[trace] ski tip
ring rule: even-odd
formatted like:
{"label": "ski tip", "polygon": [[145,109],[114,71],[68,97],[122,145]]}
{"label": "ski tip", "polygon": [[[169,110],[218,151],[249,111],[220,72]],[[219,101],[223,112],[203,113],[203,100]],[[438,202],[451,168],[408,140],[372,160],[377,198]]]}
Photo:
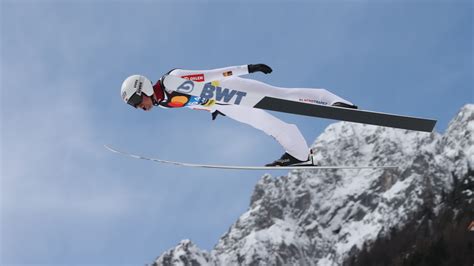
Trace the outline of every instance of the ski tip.
{"label": "ski tip", "polygon": [[104,144],[103,146],[108,150],[115,153],[121,153],[121,152],[111,147],[110,145]]}
{"label": "ski tip", "polygon": [[105,146],[103,147],[109,150],[112,150],[112,148],[107,144],[102,145]]}

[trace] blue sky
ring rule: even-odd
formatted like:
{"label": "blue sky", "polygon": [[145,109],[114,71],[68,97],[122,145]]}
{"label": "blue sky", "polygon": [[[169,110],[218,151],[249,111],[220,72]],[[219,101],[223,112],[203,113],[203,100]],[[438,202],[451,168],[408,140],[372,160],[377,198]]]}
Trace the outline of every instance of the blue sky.
{"label": "blue sky", "polygon": [[[264,172],[251,172],[189,169],[160,165],[119,156],[106,151],[101,145],[108,144],[134,152],[166,159],[192,162],[261,165],[279,157],[283,151],[273,139],[249,127],[222,117],[212,122],[209,114],[201,111],[156,109],[149,113],[133,110],[121,101],[119,90],[124,77],[139,72],[155,80],[172,68],[205,69],[253,63],[266,63],[275,70],[271,75],[255,74],[247,76],[282,87],[323,87],[355,103],[363,109],[439,119],[436,131],[443,132],[449,121],[464,104],[473,101],[473,5],[471,1],[350,1],[280,2],[154,1],[36,1],[1,1],[1,263],[5,265],[24,264],[127,264],[138,265],[150,262],[164,251],[175,246],[181,239],[188,238],[209,251],[219,238],[248,206],[253,187]],[[274,113],[285,121],[297,124],[310,144],[332,121]]]}

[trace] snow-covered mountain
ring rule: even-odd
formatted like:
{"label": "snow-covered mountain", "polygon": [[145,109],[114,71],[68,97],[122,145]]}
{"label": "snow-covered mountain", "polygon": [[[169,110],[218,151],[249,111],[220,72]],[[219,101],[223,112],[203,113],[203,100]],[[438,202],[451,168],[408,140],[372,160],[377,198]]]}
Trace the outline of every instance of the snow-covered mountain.
{"label": "snow-covered mountain", "polygon": [[[428,209],[436,216],[442,208],[447,194],[452,192],[461,179],[465,183],[474,184],[474,103],[463,107],[443,135],[436,133],[425,133],[343,122],[332,124],[317,138],[313,145],[320,165],[398,165],[398,169],[330,170],[295,170],[284,176],[274,178],[264,174],[254,189],[249,208],[220,239],[212,251],[202,251],[187,239],[177,246],[158,257],[154,264],[161,265],[342,265],[349,257],[357,255],[359,251],[385,236],[389,236],[391,231],[400,229],[419,218],[422,211]],[[473,190],[465,189],[461,191],[470,207],[474,206]]]}

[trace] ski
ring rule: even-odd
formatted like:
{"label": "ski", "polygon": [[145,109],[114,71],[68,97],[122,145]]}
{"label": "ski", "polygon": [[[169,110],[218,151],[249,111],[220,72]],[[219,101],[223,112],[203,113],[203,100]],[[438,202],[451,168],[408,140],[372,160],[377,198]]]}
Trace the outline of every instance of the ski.
{"label": "ski", "polygon": [[374,125],[388,127],[427,132],[432,132],[437,120],[413,117],[369,111],[323,105],[270,97],[259,93],[246,91],[245,88],[223,88],[211,83],[196,82],[178,77],[169,75],[164,78],[163,82],[166,88],[171,90],[198,97],[209,99],[213,99],[220,104],[228,104],[239,105],[267,110],[330,119]]}
{"label": "ski", "polygon": [[283,170],[306,169],[357,169],[393,169],[398,167],[396,166],[310,166],[312,165],[304,166],[247,166],[225,165],[202,164],[179,162],[147,157],[126,152],[115,149],[108,145],[104,145],[105,148],[112,152],[130,157],[137,159],[146,160],[164,164],[167,164],[185,167],[209,168],[214,169],[239,170]]}
{"label": "ski", "polygon": [[395,128],[420,131],[425,132],[432,132],[436,123],[436,120],[412,117],[362,110],[345,108],[303,103],[270,97],[265,97],[253,107],[267,110],[283,112],[301,115],[346,121]]}

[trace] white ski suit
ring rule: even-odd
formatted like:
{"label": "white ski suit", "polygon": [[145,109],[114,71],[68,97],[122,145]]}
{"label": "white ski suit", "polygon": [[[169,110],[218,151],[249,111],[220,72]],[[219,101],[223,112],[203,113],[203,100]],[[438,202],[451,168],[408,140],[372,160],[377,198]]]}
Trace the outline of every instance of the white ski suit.
{"label": "white ski suit", "polygon": [[[352,105],[352,103],[324,89],[302,88],[285,88],[272,86],[262,82],[250,79],[240,78],[239,76],[249,74],[248,65],[244,65],[208,70],[193,70],[175,69],[170,72],[169,75],[177,76],[199,82],[218,82],[221,86],[230,88],[234,87],[243,88],[248,92],[254,91],[272,97],[298,101],[303,101],[312,104],[331,105],[336,102]],[[286,123],[265,111],[260,109],[253,108],[236,105],[214,105],[204,108],[212,112],[217,110],[232,119],[249,125],[260,130],[273,137],[282,145],[285,151],[297,159],[303,161],[307,161],[310,151],[306,141],[296,125]],[[202,106],[188,106],[193,109],[203,109]]]}

